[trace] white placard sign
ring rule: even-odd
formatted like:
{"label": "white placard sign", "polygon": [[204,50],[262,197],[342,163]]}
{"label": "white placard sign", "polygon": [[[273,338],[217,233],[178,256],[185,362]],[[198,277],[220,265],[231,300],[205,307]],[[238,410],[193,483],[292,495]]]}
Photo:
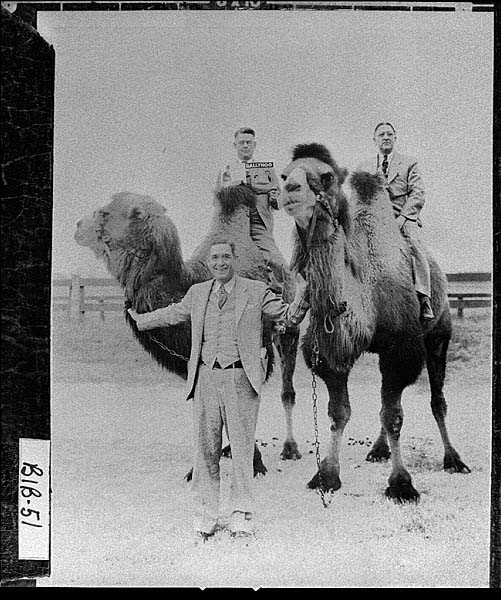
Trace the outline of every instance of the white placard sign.
{"label": "white placard sign", "polygon": [[50,441],[46,440],[26,438],[20,438],[19,443],[18,513],[18,560],[49,560],[50,544]]}

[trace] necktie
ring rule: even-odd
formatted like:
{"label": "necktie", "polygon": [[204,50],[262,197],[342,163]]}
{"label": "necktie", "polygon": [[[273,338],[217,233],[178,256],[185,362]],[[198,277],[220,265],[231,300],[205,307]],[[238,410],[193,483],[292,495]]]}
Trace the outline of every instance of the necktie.
{"label": "necktie", "polygon": [[388,159],[386,154],[383,159],[382,166],[383,173],[386,177],[387,174],[388,168]]}
{"label": "necktie", "polygon": [[228,297],[227,294],[225,287],[222,285],[219,290],[218,301],[218,305],[219,309],[223,309],[222,308],[226,302]]}

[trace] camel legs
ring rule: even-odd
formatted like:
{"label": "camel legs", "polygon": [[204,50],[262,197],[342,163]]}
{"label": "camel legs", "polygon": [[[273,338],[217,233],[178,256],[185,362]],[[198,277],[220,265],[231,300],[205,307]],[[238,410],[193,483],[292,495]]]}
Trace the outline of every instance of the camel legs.
{"label": "camel legs", "polygon": [[[445,375],[447,351],[449,342],[448,327],[429,332],[425,338],[426,354],[426,363],[431,389],[431,408],[438,427],[444,448],[444,469],[451,472],[467,473],[471,472],[468,466],[463,463],[459,455],[450,442],[446,424],[447,405],[444,397],[443,390]],[[372,462],[387,460],[391,454],[386,428],[384,424],[371,450],[365,459]],[[383,415],[384,406],[380,414]]]}
{"label": "camel legs", "polygon": [[296,364],[297,349],[299,336],[299,328],[288,328],[284,334],[278,335],[274,339],[281,361],[282,390],[281,395],[282,404],[285,412],[286,428],[286,436],[280,457],[284,460],[296,460],[302,457],[294,437],[293,428],[293,412],[296,394],[293,385],[293,377]]}
{"label": "camel legs", "polygon": [[388,444],[386,430],[382,425],[379,435],[371,449],[367,455],[366,460],[370,462],[380,462],[385,461],[389,459],[391,455],[390,448]]}
{"label": "camel legs", "polygon": [[403,422],[403,411],[401,403],[401,398],[402,390],[397,389],[385,382],[383,376],[382,395],[382,407],[380,413],[381,423],[387,434],[391,453],[392,465],[392,471],[388,480],[389,485],[386,491],[386,496],[398,502],[416,501],[419,497],[419,493],[413,488],[411,477],[404,465],[401,454],[400,447],[400,433]]}
{"label": "camel legs", "polygon": [[318,374],[325,382],[329,393],[328,414],[331,423],[330,428],[331,433],[329,446],[327,454],[320,464],[320,469],[307,485],[311,489],[321,488],[325,491],[337,491],[341,486],[340,475],[339,451],[342,438],[345,427],[351,416],[351,409],[349,401],[348,389],[347,385],[348,381],[348,373],[323,372],[320,369]]}
{"label": "camel legs", "polygon": [[447,405],[444,397],[443,390],[445,375],[446,360],[449,338],[447,337],[435,335],[431,331],[425,340],[427,352],[427,357],[426,362],[429,378],[431,390],[431,406],[432,412],[438,426],[444,449],[444,469],[451,472],[470,473],[470,469],[463,463],[458,453],[452,445],[449,438],[445,420],[447,412]]}
{"label": "camel legs", "polygon": [[388,482],[388,486],[385,493],[387,497],[399,502],[418,501],[419,493],[413,488],[411,477],[403,462],[400,445],[400,434],[404,417],[401,400],[403,390],[417,379],[421,370],[424,348],[414,344],[412,340],[406,338],[405,342],[394,347],[391,352],[380,353],[379,367],[382,375],[380,420],[382,427],[386,433],[391,453],[392,469]]}

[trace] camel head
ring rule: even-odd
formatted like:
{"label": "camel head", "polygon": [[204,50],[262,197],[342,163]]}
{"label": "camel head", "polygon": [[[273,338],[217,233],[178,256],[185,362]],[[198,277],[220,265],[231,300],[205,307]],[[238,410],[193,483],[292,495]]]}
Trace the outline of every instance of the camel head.
{"label": "camel head", "polygon": [[287,166],[282,175],[283,182],[282,203],[285,212],[294,218],[299,232],[305,236],[312,226],[312,222],[324,221],[331,222],[337,219],[345,221],[347,209],[347,202],[341,187],[347,175],[347,170],[339,167],[326,147],[320,144],[313,143],[297,145],[293,150],[292,162]]}
{"label": "camel head", "polygon": [[92,216],[81,220],[77,224],[77,228],[74,238],[79,245],[90,248],[98,258],[102,258],[110,271],[124,287],[134,290],[160,273],[168,271],[170,280],[175,280],[181,277],[182,265],[181,249],[176,227],[166,214],[166,209],[150,197],[128,192],[113,194],[111,202],[94,212]]}

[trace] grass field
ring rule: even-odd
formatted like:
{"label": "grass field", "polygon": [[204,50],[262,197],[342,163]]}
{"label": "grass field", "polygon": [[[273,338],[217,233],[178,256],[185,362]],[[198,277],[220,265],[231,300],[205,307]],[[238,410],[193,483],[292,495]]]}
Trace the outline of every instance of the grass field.
{"label": "grass field", "polygon": [[[65,313],[58,312],[53,315],[53,375],[57,380],[80,381],[84,380],[84,374],[93,382],[116,381],[122,382],[135,381],[162,381],[171,376],[160,368],[139,345],[126,325],[122,314],[117,312],[106,313],[104,323],[97,313],[89,313],[79,322],[70,323]],[[459,368],[466,366],[475,371],[485,371],[485,376],[490,377],[491,341],[491,314],[489,309],[470,309],[462,320],[453,315],[453,335],[449,346],[448,361],[448,370],[454,372]],[[303,365],[300,359],[299,369]]]}
{"label": "grass field", "polygon": [[[491,384],[491,326],[489,310],[469,310],[462,321],[455,319],[445,391],[449,407],[448,425],[453,443],[473,472],[465,476],[442,471],[442,446],[429,406],[429,388],[424,374],[404,395],[403,457],[422,497],[418,505],[395,505],[383,497],[390,465],[366,463],[365,456],[379,428],[379,376],[376,356],[362,356],[350,376],[350,392],[353,414],[345,432],[341,457],[342,488],[333,496],[330,508],[324,509],[318,495],[305,487],[316,469],[313,442],[311,376],[299,357],[296,375],[295,435],[304,457],[300,461],[281,461],[279,456],[284,435],[284,417],[280,403],[279,373],[275,374],[263,390],[257,437],[269,473],[256,481],[257,535],[253,541],[232,540],[223,530],[202,547],[194,547],[191,534],[190,487],[183,479],[191,464],[191,405],[183,399],[183,380],[162,370],[136,343],[119,313],[109,313],[103,325],[97,314],[87,316],[81,324],[70,325],[62,314],[54,315],[52,379],[53,509],[52,575],[39,586],[335,587],[488,587],[489,555]],[[329,437],[326,390],[319,385],[319,431],[321,452]],[[223,499],[228,487],[229,459],[222,459]]]}

